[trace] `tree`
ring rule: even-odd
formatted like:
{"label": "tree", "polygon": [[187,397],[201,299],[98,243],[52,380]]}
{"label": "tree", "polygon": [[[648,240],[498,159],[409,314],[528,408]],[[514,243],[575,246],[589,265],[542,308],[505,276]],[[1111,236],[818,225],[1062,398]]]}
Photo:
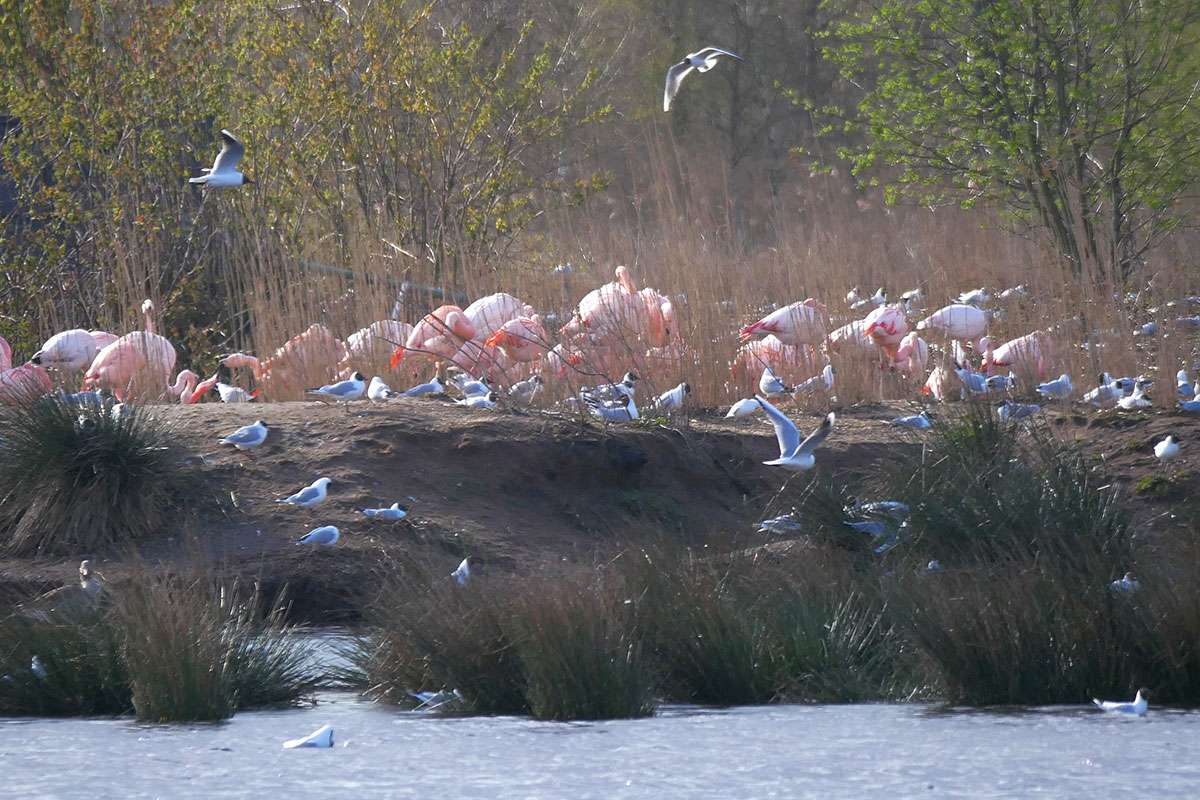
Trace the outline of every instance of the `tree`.
{"label": "tree", "polygon": [[1016,220],[1043,228],[1076,272],[1096,265],[1126,279],[1158,240],[1181,223],[1181,197],[1200,175],[1200,57],[1195,46],[1200,29],[1200,5],[1191,0],[883,0],[862,4],[849,0],[848,16],[829,30],[825,54],[839,65],[845,78],[862,89],[861,99],[839,130],[860,136],[861,145],[842,148],[860,179],[884,183],[889,201],[905,198],[927,204],[995,204]]}

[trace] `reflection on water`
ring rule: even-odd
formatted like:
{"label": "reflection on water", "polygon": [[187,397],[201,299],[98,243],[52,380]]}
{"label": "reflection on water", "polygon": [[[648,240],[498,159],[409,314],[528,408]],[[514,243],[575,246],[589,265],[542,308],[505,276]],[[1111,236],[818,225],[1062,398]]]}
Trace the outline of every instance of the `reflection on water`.
{"label": "reflection on water", "polygon": [[[0,720],[0,770],[8,797],[238,798],[643,798],[903,798],[910,797],[1097,798],[1097,792],[1128,791],[1154,798],[1200,796],[1200,715],[1153,711],[1145,721],[1113,718],[1079,708],[1017,714],[931,712],[922,706],[781,706],[712,711],[672,708],[649,720],[561,724],[513,718],[442,718],[371,705],[345,693],[330,693],[313,709],[244,713],[220,725],[144,726],[125,720]],[[326,722],[334,726],[338,745],[332,750],[282,751],[283,740],[307,734]]]}

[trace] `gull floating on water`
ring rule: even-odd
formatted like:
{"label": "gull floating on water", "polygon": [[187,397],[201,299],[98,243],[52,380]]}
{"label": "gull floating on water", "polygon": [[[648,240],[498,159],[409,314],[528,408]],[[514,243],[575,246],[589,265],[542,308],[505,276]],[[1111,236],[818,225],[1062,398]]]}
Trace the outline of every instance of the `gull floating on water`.
{"label": "gull floating on water", "polygon": [[310,544],[326,546],[333,546],[340,539],[340,531],[336,526],[330,525],[319,527],[314,529],[297,541],[297,544]]}
{"label": "gull floating on water", "polygon": [[399,395],[398,393],[392,390],[380,376],[374,376],[371,380],[367,390],[367,396],[370,401],[375,402],[383,402]]}
{"label": "gull floating on water", "polygon": [[745,398],[734,403],[726,414],[726,418],[737,418],[751,415],[760,411],[761,407],[756,399],[752,398]]}
{"label": "gull floating on water", "polygon": [[455,580],[458,585],[462,586],[466,584],[470,577],[469,557],[465,557],[454,571],[449,575]]}
{"label": "gull floating on water", "polygon": [[258,446],[265,442],[269,433],[268,425],[261,419],[250,425],[244,426],[232,433],[219,440],[220,444],[231,444],[240,450],[250,449]]}
{"label": "gull floating on water", "polygon": [[1110,701],[1102,701],[1098,699],[1093,699],[1093,703],[1104,712],[1136,716],[1145,716],[1148,710],[1148,703],[1149,691],[1143,688],[1138,690],[1132,702]]}
{"label": "gull floating on water", "polygon": [[402,393],[406,397],[416,397],[433,394],[440,394],[445,393],[445,386],[436,375],[431,381],[421,384],[412,387]]}
{"label": "gull floating on water", "polygon": [[350,379],[330,384],[317,388],[306,389],[306,394],[315,395],[319,398],[341,402],[347,402],[362,398],[366,390],[365,377],[361,372],[355,372]]}
{"label": "gull floating on water", "polygon": [[325,725],[305,737],[286,741],[282,744],[284,749],[310,748],[331,748],[334,744],[334,731],[331,725]]}
{"label": "gull floating on water", "polygon": [[712,69],[717,63],[720,57],[730,57],[744,62],[743,58],[729,51],[709,46],[688,55],[681,61],[671,66],[666,73],[666,78],[663,102],[663,111],[668,112],[684,78],[694,69],[702,73]]}
{"label": "gull floating on water", "polygon": [[380,519],[390,521],[396,521],[404,519],[407,515],[407,507],[403,506],[397,501],[389,507],[383,508],[371,508],[363,509],[362,513],[369,518]]}
{"label": "gull floating on water", "polygon": [[771,466],[780,466],[792,471],[805,471],[815,467],[815,458],[813,452],[826,439],[833,428],[836,418],[834,413],[830,412],[818,428],[802,441],[796,425],[766,399],[760,396],[755,397],[770,419],[774,427],[780,448],[780,458],[761,463]]}
{"label": "gull floating on water", "polygon": [[253,183],[250,179],[237,170],[237,166],[244,153],[244,146],[230,131],[222,129],[220,133],[223,143],[222,149],[217,156],[212,167],[203,170],[206,174],[201,176],[190,178],[188,183],[199,184],[214,188],[231,187]]}
{"label": "gull floating on water", "polygon": [[312,508],[327,500],[327,489],[331,482],[329,478],[321,477],[305,488],[286,498],[278,500],[275,502],[308,508]]}

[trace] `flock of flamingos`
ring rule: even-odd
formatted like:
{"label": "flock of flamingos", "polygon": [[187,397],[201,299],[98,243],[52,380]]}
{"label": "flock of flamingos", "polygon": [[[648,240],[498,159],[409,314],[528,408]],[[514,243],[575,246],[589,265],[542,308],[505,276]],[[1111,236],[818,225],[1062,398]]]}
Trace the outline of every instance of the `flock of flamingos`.
{"label": "flock of flamingos", "polygon": [[[310,395],[312,388],[367,372],[402,389],[450,368],[483,383],[501,404],[519,382],[527,402],[531,375],[548,397],[576,397],[576,384],[611,384],[615,375],[630,374],[672,385],[699,360],[681,336],[672,299],[654,288],[638,288],[627,267],[615,269],[615,280],[585,294],[565,323],[553,332],[531,306],[505,292],[484,296],[464,308],[445,304],[411,324],[391,319],[377,321],[341,340],[322,324],[314,324],[263,359],[239,352],[220,357],[217,373],[205,379],[187,368],[176,373],[176,347],[155,330],[153,303],[143,303],[144,329],[123,334],[77,329],[55,333],[23,364],[13,367],[10,346],[0,337],[0,401],[13,402],[81,384],[84,390],[110,393],[118,401],[238,402],[298,400]],[[917,321],[923,298],[915,290],[890,303],[882,290],[867,298],[850,291],[842,317],[851,320],[834,329],[827,306],[812,297],[786,305],[739,329],[740,343],[730,361],[732,391],[785,399],[792,394],[832,391],[835,359],[852,354],[878,361],[878,368],[905,376],[924,394],[941,401],[995,389],[1012,390],[1014,380],[1055,399],[1067,399],[1075,391],[1066,375],[1043,385],[1055,360],[1055,334],[1050,330],[1037,330],[997,345],[986,334],[994,312],[988,304],[1007,302],[1025,293],[1021,286],[991,295],[983,289],[971,291]],[[1113,405],[1140,390],[1137,380],[1104,377],[1083,399],[1099,405]],[[948,355],[930,368],[929,336]],[[734,405],[730,417],[760,410],[753,400]],[[677,406],[690,390],[680,383],[670,400]]]}

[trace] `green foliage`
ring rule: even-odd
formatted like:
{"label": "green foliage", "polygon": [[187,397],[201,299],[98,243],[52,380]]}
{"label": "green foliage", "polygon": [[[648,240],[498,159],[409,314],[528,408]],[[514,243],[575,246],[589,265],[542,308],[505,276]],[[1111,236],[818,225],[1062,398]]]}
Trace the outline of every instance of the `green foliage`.
{"label": "green foliage", "polygon": [[1077,270],[1096,265],[1128,272],[1157,240],[1178,225],[1182,211],[1176,202],[1200,174],[1200,100],[1193,91],[1200,72],[1195,40],[1200,31],[1200,7],[1188,0],[1131,3],[1123,0],[1047,3],[1031,0],[913,2],[886,0],[873,6],[844,3],[848,15],[826,32],[826,53],[864,93],[843,130],[861,135],[860,144],[842,150],[860,177],[881,176],[891,201],[905,198],[926,204],[991,202],[1006,208],[1013,217],[1043,227]]}

